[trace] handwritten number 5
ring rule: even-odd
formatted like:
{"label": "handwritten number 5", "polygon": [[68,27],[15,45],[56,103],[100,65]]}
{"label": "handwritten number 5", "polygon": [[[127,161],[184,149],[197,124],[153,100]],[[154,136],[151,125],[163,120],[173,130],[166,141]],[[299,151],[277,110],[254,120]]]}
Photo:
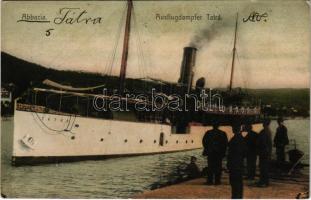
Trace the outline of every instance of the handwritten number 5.
{"label": "handwritten number 5", "polygon": [[50,36],[51,35],[51,31],[55,29],[49,29],[47,30],[46,31],[46,36]]}

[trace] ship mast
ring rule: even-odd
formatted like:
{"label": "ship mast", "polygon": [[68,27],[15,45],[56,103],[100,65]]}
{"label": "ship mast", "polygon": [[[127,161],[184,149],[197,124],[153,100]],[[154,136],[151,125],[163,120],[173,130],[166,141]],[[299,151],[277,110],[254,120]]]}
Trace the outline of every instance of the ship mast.
{"label": "ship mast", "polygon": [[236,19],[235,31],[234,40],[233,54],[232,63],[231,71],[230,82],[229,89],[231,92],[232,88],[233,79],[234,71],[235,55],[236,51],[236,42],[237,34],[238,18],[238,14],[237,12]]}
{"label": "ship mast", "polygon": [[119,93],[122,95],[124,92],[125,81],[127,64],[128,54],[129,44],[130,34],[131,16],[133,7],[132,0],[127,0],[127,16],[126,20],[124,36],[123,45],[123,50],[122,54],[121,67],[119,79]]}

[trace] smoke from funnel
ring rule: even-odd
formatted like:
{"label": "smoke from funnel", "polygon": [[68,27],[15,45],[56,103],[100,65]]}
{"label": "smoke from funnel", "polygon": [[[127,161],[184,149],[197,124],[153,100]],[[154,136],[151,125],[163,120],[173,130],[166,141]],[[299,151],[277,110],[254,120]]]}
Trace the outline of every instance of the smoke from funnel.
{"label": "smoke from funnel", "polygon": [[233,16],[229,18],[233,20],[224,20],[226,19],[218,20],[214,21],[213,24],[198,31],[192,38],[189,45],[190,46],[197,47],[195,48],[200,49],[205,45],[212,40],[217,36],[223,32],[225,32],[221,29],[229,27],[233,27],[235,23],[234,24],[233,19],[236,19]]}
{"label": "smoke from funnel", "polygon": [[205,28],[201,30],[196,34],[192,38],[190,43],[189,46],[193,46],[199,49],[200,49],[208,42],[206,41],[210,41],[218,34],[218,30],[214,28],[215,24],[215,22],[212,26],[208,27]]}

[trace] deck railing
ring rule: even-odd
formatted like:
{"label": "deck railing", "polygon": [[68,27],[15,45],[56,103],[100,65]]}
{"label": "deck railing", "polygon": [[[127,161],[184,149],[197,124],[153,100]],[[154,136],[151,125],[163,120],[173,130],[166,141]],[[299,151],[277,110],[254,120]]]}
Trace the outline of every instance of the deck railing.
{"label": "deck railing", "polygon": [[59,114],[66,115],[67,113],[62,112],[51,109],[44,106],[33,105],[18,103],[16,103],[16,110],[26,111],[31,112],[44,113],[55,114]]}

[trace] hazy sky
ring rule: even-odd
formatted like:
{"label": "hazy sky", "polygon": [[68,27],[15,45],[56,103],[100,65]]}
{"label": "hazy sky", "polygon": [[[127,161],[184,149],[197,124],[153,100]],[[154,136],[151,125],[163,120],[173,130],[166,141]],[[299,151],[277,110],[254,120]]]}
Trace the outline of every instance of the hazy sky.
{"label": "hazy sky", "polygon": [[[310,47],[310,19],[308,5],[303,1],[295,1],[232,1],[162,1],[158,2],[148,1],[135,1],[130,46],[127,77],[144,77],[148,76],[173,82],[178,80],[183,51],[183,47],[187,46],[196,38],[201,35],[197,55],[194,81],[201,77],[206,77],[208,87],[224,87],[229,84],[235,21],[235,14],[239,11],[239,20],[237,44],[237,53],[233,86],[253,88],[309,87]],[[50,2],[2,2],[2,50],[20,58],[48,67],[59,69],[79,70],[106,73],[111,65],[113,75],[119,75],[124,25],[125,2],[116,1],[104,2],[91,1],[87,2]],[[80,8],[74,16],[83,10],[87,12],[84,16],[93,18],[102,17],[101,24],[53,24],[54,17],[60,17],[59,10],[65,8]],[[157,20],[155,14],[166,15],[201,15],[202,19],[198,21],[187,21]],[[28,14],[45,16],[52,23],[35,23],[17,22],[23,14]],[[269,14],[266,21],[242,23],[242,19],[247,18],[252,11]],[[222,20],[218,21],[207,20],[206,14],[212,14],[221,15]],[[51,36],[45,36],[45,30],[52,28]],[[118,40],[114,62],[112,56]],[[120,24],[122,20],[122,33],[118,35]],[[74,15],[69,12],[68,17]]]}

